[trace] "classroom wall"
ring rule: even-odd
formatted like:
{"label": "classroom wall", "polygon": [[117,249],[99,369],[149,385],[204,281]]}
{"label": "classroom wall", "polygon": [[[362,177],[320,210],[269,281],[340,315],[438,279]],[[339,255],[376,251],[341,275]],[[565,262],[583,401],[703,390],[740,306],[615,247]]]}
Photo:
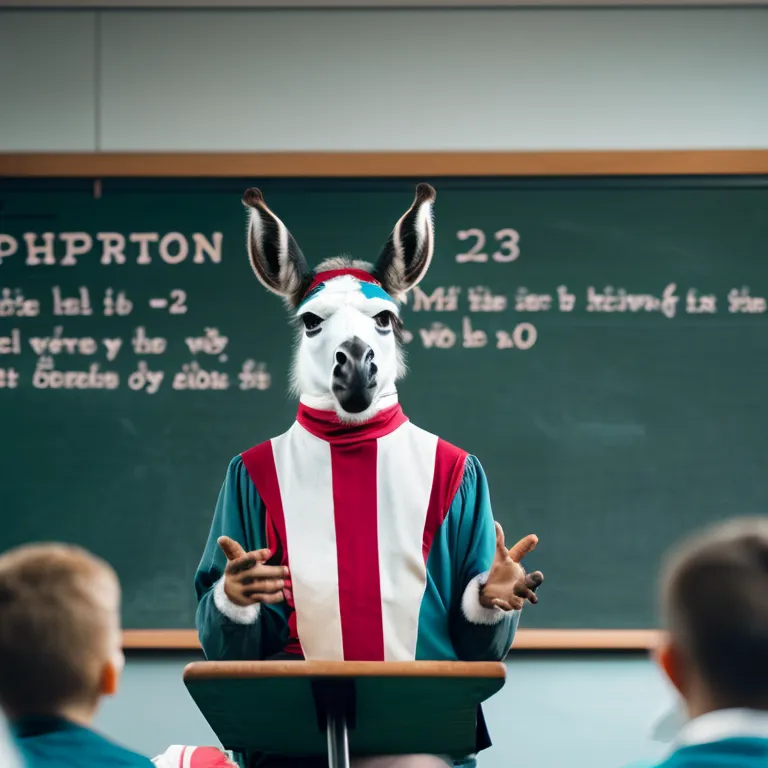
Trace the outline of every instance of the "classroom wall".
{"label": "classroom wall", "polygon": [[0,116],[0,151],[55,150],[313,150],[679,148],[768,146],[768,44],[768,9],[527,10],[147,11],[62,12],[0,11]]}
{"label": "classroom wall", "polygon": [[[768,147],[768,9],[626,10],[356,11],[0,12],[0,151],[351,150],[665,148]],[[672,703],[671,693],[644,656],[517,656],[509,661],[509,683],[486,708],[496,747],[481,760],[481,766],[613,768],[630,761],[655,758],[664,747],[650,740],[651,725]],[[213,737],[181,685],[181,672],[189,654],[129,655],[122,693],[103,708],[98,723],[110,735],[152,755],[171,743],[210,743]]]}
{"label": "classroom wall", "polygon": [[[507,685],[484,707],[494,747],[481,755],[479,768],[619,768],[636,762],[647,763],[659,758],[669,746],[651,739],[654,724],[674,706],[673,694],[644,655],[513,655],[509,659]],[[198,658],[190,654],[156,655],[133,655],[128,658],[122,690],[116,699],[106,702],[96,724],[115,738],[152,756],[174,743],[199,745],[216,743],[212,733],[184,688],[180,678],[185,664]]]}

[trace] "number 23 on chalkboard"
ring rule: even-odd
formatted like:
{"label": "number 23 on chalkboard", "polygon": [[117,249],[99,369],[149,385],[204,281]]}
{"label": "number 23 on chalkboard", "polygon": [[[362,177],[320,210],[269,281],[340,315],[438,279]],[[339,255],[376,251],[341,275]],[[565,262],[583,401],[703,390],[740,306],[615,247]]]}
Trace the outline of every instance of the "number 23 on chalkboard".
{"label": "number 23 on chalkboard", "polygon": [[[483,230],[475,228],[457,231],[457,238],[461,241],[475,240],[474,244],[467,252],[456,254],[456,263],[486,263],[489,255],[483,251],[487,239]],[[504,228],[494,232],[494,238],[498,244],[498,249],[490,256],[495,262],[505,263],[515,261],[520,255],[519,243],[520,239],[519,233],[514,229]]]}

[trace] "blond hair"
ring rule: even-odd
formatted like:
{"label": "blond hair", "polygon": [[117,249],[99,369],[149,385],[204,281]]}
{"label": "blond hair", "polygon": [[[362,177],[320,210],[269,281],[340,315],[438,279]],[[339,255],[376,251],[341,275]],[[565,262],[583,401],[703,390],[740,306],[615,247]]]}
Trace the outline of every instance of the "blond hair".
{"label": "blond hair", "polygon": [[0,700],[12,716],[59,713],[65,707],[95,705],[99,699],[103,667],[119,647],[119,619],[120,589],[116,574],[105,561],[76,546],[61,544],[39,544],[19,547],[0,556]]}

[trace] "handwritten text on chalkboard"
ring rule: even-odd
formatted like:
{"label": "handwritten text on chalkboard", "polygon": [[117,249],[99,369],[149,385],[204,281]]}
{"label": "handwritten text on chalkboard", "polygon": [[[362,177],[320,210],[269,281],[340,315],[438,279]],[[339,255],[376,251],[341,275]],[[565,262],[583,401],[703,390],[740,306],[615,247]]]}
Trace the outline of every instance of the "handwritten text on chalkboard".
{"label": "handwritten text on chalkboard", "polygon": [[166,264],[175,265],[190,261],[195,264],[221,263],[223,234],[217,231],[210,235],[194,232],[189,237],[179,232],[132,232],[127,235],[119,232],[100,232],[93,236],[86,232],[26,232],[21,240],[9,234],[0,233],[0,265],[4,258],[22,254],[27,266],[56,266],[77,267],[81,260],[96,259],[102,265],[124,265],[130,263],[146,266],[158,261]]}
{"label": "handwritten text on chalkboard", "polygon": [[[191,310],[188,291],[180,287],[144,295],[117,285],[97,290],[87,285],[65,288],[59,285],[33,290],[33,285],[0,285],[0,322],[0,361],[0,390],[28,385],[38,390],[75,389],[112,390],[123,387],[152,396],[165,387],[178,391],[264,391],[273,385],[266,363],[249,357],[230,366],[227,331],[211,324],[174,339],[151,333],[152,313],[185,318]],[[517,284],[506,294],[481,283],[483,265],[513,263],[521,257],[519,231],[508,227],[488,233],[474,227],[456,232],[457,241],[467,249],[456,254],[454,261],[467,267],[467,283],[460,285],[417,286],[408,298],[404,342],[437,351],[455,348],[529,351],[539,343],[542,329],[530,320],[548,313],[655,315],[671,320],[680,314],[697,315],[715,314],[724,307],[731,314],[763,314],[768,308],[765,296],[753,295],[748,286],[733,287],[723,296],[669,282],[648,293],[624,286],[590,285],[580,295],[563,283],[544,291]],[[0,259],[23,258],[25,268],[100,266],[106,267],[192,264],[216,268],[224,257],[222,232],[97,232],[70,232],[28,232],[20,236],[0,233]],[[67,324],[98,316],[137,319],[130,334],[86,333]],[[32,318],[52,318],[49,330],[29,332],[24,325]],[[162,362],[164,354],[183,349],[189,360],[170,367]],[[482,317],[503,317],[502,323],[483,324]],[[14,362],[33,360],[31,365]]]}

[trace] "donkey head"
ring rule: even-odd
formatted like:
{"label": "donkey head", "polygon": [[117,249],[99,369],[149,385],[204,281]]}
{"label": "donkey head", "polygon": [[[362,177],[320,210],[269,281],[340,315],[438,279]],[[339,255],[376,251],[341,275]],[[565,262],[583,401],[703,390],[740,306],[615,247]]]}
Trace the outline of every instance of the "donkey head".
{"label": "donkey head", "polygon": [[341,420],[349,422],[365,421],[383,408],[397,401],[396,382],[405,372],[399,307],[408,292],[422,280],[430,264],[434,247],[432,211],[436,191],[428,184],[419,184],[413,204],[397,222],[374,264],[342,258],[328,259],[312,272],[293,237],[279,218],[268,208],[260,191],[256,189],[247,190],[242,201],[249,208],[248,251],[251,264],[257,277],[268,290],[283,297],[298,322],[299,339],[292,368],[292,388],[307,406],[335,411]]}

